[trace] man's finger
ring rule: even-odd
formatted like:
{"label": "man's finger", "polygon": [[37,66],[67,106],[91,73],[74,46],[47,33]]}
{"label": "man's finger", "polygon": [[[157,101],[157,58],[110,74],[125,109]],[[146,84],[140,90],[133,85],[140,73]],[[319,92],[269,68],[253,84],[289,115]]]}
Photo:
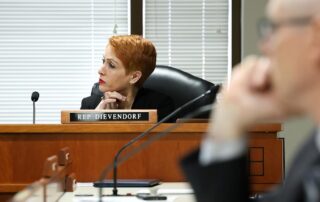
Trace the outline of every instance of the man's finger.
{"label": "man's finger", "polygon": [[254,71],[254,73],[251,79],[251,86],[256,89],[259,89],[264,90],[270,81],[269,80],[269,74],[270,64],[269,60],[265,58],[262,58],[258,61],[257,66]]}

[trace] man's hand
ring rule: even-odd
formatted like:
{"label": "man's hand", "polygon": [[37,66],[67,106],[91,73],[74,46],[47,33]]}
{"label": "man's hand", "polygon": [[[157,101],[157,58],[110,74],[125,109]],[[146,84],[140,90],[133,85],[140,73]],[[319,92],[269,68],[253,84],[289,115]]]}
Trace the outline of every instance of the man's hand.
{"label": "man's hand", "polygon": [[229,87],[223,87],[221,94],[215,107],[214,112],[209,130],[209,134],[218,140],[225,140],[239,138],[247,130],[249,126],[258,122],[283,118],[285,115],[285,107],[281,103],[274,92],[270,77],[270,62],[265,58],[249,57],[242,63],[235,68]]}
{"label": "man's hand", "polygon": [[99,104],[96,108],[96,110],[111,109],[118,109],[120,104],[120,102],[126,101],[126,97],[115,91],[111,92],[106,92],[105,91],[104,96]]}

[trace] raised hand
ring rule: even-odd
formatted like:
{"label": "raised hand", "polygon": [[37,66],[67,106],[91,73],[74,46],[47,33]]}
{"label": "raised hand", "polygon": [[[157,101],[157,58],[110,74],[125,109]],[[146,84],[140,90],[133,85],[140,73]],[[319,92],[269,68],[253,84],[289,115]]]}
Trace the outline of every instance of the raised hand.
{"label": "raised hand", "polygon": [[261,121],[278,120],[285,117],[287,113],[285,107],[278,98],[273,88],[270,73],[270,64],[268,59],[255,57],[251,56],[243,61],[243,62],[235,68],[229,86],[224,86],[214,110],[211,123],[208,133],[216,138],[227,139],[237,138],[245,133],[243,132],[251,125]]}

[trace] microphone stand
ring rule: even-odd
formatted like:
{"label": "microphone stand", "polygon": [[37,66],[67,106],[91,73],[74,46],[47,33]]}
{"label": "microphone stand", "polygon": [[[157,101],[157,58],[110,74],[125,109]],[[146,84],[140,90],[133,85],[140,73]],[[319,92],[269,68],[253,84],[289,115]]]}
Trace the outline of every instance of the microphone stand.
{"label": "microphone stand", "polygon": [[35,101],[33,101],[33,124],[35,124],[35,112],[36,114],[35,105]]}
{"label": "microphone stand", "polygon": [[[213,86],[212,88],[199,96],[191,100],[183,105],[167,116],[165,117],[156,124],[141,134],[134,138],[126,144],[119,150],[115,156],[113,166],[113,196],[117,196],[118,195],[117,184],[117,167],[119,164],[119,157],[122,152],[128,147],[137,141],[149,134],[150,132],[151,131],[162,123],[168,120],[190,105],[204,97],[211,94],[212,92],[216,93],[218,91],[219,87],[220,86]],[[98,180],[102,183],[110,169],[111,166],[109,166],[101,173],[100,180]],[[175,128],[169,127],[168,129],[163,132],[156,135],[157,139],[153,140],[152,138],[150,141],[154,141],[162,137],[161,134],[165,134],[174,129]],[[102,185],[99,190],[99,198],[102,199]],[[184,121],[181,122],[173,125],[175,127],[179,126],[180,124],[186,122]],[[128,158],[132,156],[134,154],[129,152],[128,157]],[[151,143],[148,143],[149,141],[145,142],[149,145]],[[192,116],[197,116],[193,114],[192,114]],[[196,112],[199,111],[198,109]],[[143,142],[142,147],[144,144]]]}
{"label": "microphone stand", "polygon": [[31,96],[31,99],[33,103],[33,124],[35,124],[35,111],[36,113],[35,106],[35,102],[37,102],[39,98],[40,94],[36,91],[34,91]]}
{"label": "microphone stand", "polygon": [[[186,122],[191,118],[200,115],[209,111],[213,109],[212,104],[210,104],[202,107],[191,113],[190,113],[181,120],[181,122],[178,122],[172,125],[163,131],[156,134],[152,137],[137,147],[135,148],[130,152],[129,152],[124,156],[122,158],[118,158],[117,166],[118,165],[120,165],[131,157],[138,153],[145,148],[149,146],[149,145],[165,136],[170,132],[178,127],[182,124]],[[100,180],[101,182],[109,172],[114,168],[114,164],[109,164],[104,170],[101,175]],[[102,187],[100,187],[99,190],[99,201],[102,202],[102,195],[103,197],[102,191]]]}

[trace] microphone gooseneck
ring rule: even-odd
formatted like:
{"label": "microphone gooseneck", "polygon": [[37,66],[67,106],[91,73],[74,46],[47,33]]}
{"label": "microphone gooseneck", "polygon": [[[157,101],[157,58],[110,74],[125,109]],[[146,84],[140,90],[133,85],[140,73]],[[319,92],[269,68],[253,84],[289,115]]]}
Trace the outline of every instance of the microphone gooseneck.
{"label": "microphone gooseneck", "polygon": [[35,109],[36,111],[35,106],[35,102],[37,102],[39,98],[40,94],[36,91],[34,91],[31,96],[31,99],[33,103],[33,124],[35,124],[35,114],[36,112]]}
{"label": "microphone gooseneck", "polygon": [[[214,107],[210,104],[203,106],[196,110],[186,115],[181,121],[174,124],[167,128],[163,131],[156,134],[152,137],[134,149],[130,152],[129,152],[124,156],[118,159],[118,161],[117,165],[120,165],[131,157],[138,153],[150,145],[154,142],[164,137],[168,134],[173,130],[180,126],[182,124],[188,121],[188,119],[192,118],[212,110],[213,109],[214,111]],[[115,164],[109,164],[105,169],[103,172],[105,176],[106,175],[113,169],[114,165]],[[100,187],[99,190],[99,201],[102,202],[102,187]]]}
{"label": "microphone gooseneck", "polygon": [[[125,159],[123,158],[119,159],[119,157],[124,150],[131,145],[142,138],[149,134],[152,130],[171,118],[187,107],[199,100],[211,94],[211,93],[215,93],[219,90],[219,86],[213,86],[213,87],[204,93],[181,106],[171,113],[165,117],[156,124],[151,127],[147,130],[131,140],[121,148],[119,150],[115,156],[114,159],[112,166],[111,165],[105,168],[101,174],[100,177],[99,181],[101,182],[105,179],[108,172],[113,168],[113,195],[116,196],[118,195],[117,184],[117,169],[118,165],[126,160],[145,147],[144,144],[140,145],[144,147],[139,147],[137,152],[132,152],[127,154]],[[149,144],[149,141],[146,142],[146,146],[163,136],[163,134],[166,134],[175,128],[169,127],[168,129],[161,133],[156,135],[156,139],[155,140],[151,139]],[[99,194],[101,200],[102,198],[102,185],[99,190]],[[174,124],[173,126],[176,127],[185,121],[183,121],[178,124]],[[194,114],[191,115],[195,116]],[[195,110],[198,111],[200,110]]]}

